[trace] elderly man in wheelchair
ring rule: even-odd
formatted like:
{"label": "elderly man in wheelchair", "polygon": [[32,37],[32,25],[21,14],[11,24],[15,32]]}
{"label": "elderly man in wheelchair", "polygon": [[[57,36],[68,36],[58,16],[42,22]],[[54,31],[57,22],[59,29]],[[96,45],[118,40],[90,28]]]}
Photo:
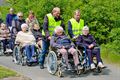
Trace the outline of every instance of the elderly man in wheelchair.
{"label": "elderly man in wheelchair", "polygon": [[[55,53],[55,55],[59,56],[57,58],[61,55],[61,61],[62,65],[60,66],[64,66],[65,69],[65,66],[67,70],[73,70],[71,69],[78,70],[79,66],[80,66],[79,63],[79,59],[78,54],[75,48],[75,46],[67,36],[65,35],[62,27],[59,26],[55,28],[55,32],[52,37],[50,43],[50,45],[52,49]],[[69,57],[71,54],[72,60],[72,62],[70,62],[71,59]],[[51,58],[49,57],[50,53],[48,53],[48,58]],[[59,69],[62,67],[57,68]],[[57,64],[59,63],[54,63],[56,64]],[[55,58],[53,61],[54,62]],[[52,73],[51,71],[50,73]]]}
{"label": "elderly man in wheelchair", "polygon": [[26,65],[32,65],[29,63],[36,62],[37,62],[37,60],[35,56],[36,54],[35,48],[36,42],[34,37],[31,32],[28,31],[28,25],[24,23],[24,24],[21,25],[21,27],[22,31],[19,31],[16,37],[15,43],[17,44],[14,49],[13,55],[15,63],[17,61],[21,63],[22,63],[23,66],[23,60],[25,57],[25,59],[28,64]]}
{"label": "elderly man in wheelchair", "polygon": [[[87,26],[83,27],[82,34],[83,32],[83,34],[79,36],[78,37],[76,41],[76,43],[79,49],[82,47],[84,47],[86,53],[88,57],[89,61],[90,68],[93,70],[97,67],[102,68],[104,68],[104,66],[101,59],[100,54],[100,49],[97,45],[95,40],[93,36],[89,34],[89,29]],[[96,57],[97,65],[96,67],[93,61],[93,56],[94,56]]]}

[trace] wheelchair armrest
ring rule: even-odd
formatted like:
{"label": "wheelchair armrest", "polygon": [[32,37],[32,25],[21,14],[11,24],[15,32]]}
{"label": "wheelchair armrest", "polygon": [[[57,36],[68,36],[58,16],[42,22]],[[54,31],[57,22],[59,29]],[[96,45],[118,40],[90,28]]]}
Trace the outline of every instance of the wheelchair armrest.
{"label": "wheelchair armrest", "polygon": [[20,45],[20,42],[15,42],[15,45]]}

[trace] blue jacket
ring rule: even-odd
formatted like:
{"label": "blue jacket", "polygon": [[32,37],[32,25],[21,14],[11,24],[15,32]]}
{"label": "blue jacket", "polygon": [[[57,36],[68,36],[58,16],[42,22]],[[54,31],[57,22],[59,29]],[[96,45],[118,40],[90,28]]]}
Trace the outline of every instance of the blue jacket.
{"label": "blue jacket", "polygon": [[55,33],[52,37],[52,38],[50,42],[51,47],[55,48],[59,48],[59,49],[63,47],[63,45],[66,49],[67,48],[75,47],[75,46],[69,38],[65,35],[64,34],[60,36],[57,36]]}
{"label": "blue jacket", "polygon": [[7,28],[8,26],[12,26],[12,21],[16,16],[16,14],[7,14],[6,19]]}

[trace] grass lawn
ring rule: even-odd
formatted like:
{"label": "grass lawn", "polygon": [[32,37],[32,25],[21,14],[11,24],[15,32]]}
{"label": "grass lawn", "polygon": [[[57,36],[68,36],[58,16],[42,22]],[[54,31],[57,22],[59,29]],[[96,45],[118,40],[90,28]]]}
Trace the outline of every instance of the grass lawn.
{"label": "grass lawn", "polygon": [[106,49],[102,50],[101,54],[103,61],[114,64],[120,66],[120,54],[115,53],[117,54],[110,52],[110,50],[104,50]]}
{"label": "grass lawn", "polygon": [[17,74],[17,73],[13,71],[8,69],[1,66],[0,67],[0,79],[12,76],[16,76]]}

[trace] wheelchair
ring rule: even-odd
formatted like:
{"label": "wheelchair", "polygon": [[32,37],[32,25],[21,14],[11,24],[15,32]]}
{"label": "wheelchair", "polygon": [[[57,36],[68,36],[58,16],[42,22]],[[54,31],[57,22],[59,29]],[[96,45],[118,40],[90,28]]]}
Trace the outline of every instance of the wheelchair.
{"label": "wheelchair", "polygon": [[[87,55],[86,47],[82,46],[80,50],[80,48],[78,49],[81,53],[80,58],[81,56],[80,61],[80,62],[83,67],[83,71],[81,72],[86,73],[89,69],[90,71],[90,64],[89,59]],[[96,68],[92,70],[92,71],[100,73],[102,72],[102,68],[101,68],[97,66],[98,62],[97,64],[96,54],[95,56],[93,52],[92,51],[93,55],[92,54],[93,63],[94,63]]]}
{"label": "wheelchair", "polygon": [[[82,71],[81,70],[83,69],[79,69],[75,70],[74,60],[73,59],[73,55],[72,54],[68,54],[68,61],[69,59],[68,63],[72,66],[70,67],[73,69],[69,70],[65,67],[64,66],[65,62],[64,58],[63,58],[61,53],[57,50],[51,49],[53,50],[50,50],[47,56],[46,64],[48,72],[53,75],[57,75],[58,77],[62,77],[64,72],[64,71],[68,71],[75,72],[78,74],[76,75],[80,75]],[[78,51],[77,49],[78,54],[82,54]]]}
{"label": "wheelchair", "polygon": [[37,61],[32,61],[32,62],[27,59],[27,57],[25,49],[24,49],[19,45],[21,44],[15,44],[15,46],[13,52],[13,62],[19,65],[26,66],[24,65],[31,66],[32,66],[33,63],[38,63],[38,58],[39,52],[38,48],[35,48],[35,55],[31,57],[33,58]]}
{"label": "wheelchair", "polygon": [[2,41],[3,39],[1,37],[0,42],[0,56],[4,55],[9,56],[7,55],[12,55],[12,51],[8,51],[10,45],[8,44],[10,43],[6,43],[6,51],[4,51],[3,42]]}

